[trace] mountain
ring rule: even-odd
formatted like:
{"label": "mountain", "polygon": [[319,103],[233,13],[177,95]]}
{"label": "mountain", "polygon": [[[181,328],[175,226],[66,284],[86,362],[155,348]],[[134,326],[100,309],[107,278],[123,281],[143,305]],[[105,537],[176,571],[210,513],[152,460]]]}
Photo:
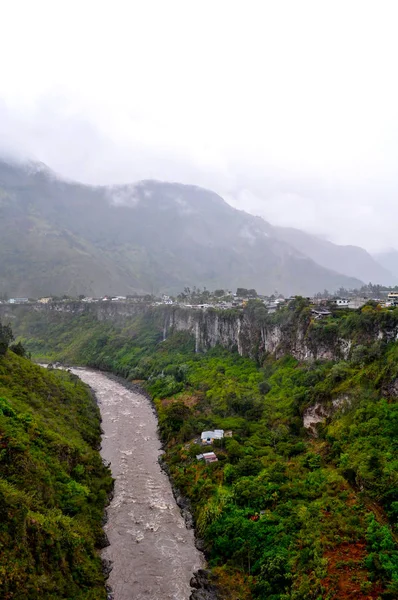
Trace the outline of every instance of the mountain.
{"label": "mountain", "polygon": [[15,296],[30,296],[72,294],[102,295],[141,292],[177,292],[187,286],[227,287],[255,287],[259,292],[270,293],[275,291],[308,295],[326,288],[332,291],[342,286],[349,288],[362,285],[360,280],[326,268],[281,238],[280,233],[264,220],[233,208],[215,193],[195,186],[144,180],[136,184],[98,187],[85,185],[61,179],[41,163],[20,164],[0,161],[0,292]]}
{"label": "mountain", "polygon": [[371,255],[361,247],[349,245],[338,245],[297,229],[284,227],[276,227],[276,236],[309,257],[325,268],[340,272],[345,275],[350,276],[354,275],[366,283],[372,282],[387,285],[393,285],[398,280],[398,267],[395,268],[395,275],[388,262],[384,263]]}
{"label": "mountain", "polygon": [[389,250],[375,254],[374,257],[384,268],[389,270],[394,276],[394,284],[398,283],[398,251],[393,248],[389,249]]}

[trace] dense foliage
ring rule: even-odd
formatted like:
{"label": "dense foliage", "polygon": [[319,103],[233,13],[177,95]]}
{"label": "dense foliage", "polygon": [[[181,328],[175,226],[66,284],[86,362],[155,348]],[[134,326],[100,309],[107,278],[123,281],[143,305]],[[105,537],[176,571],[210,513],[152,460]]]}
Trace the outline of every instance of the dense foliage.
{"label": "dense foliage", "polygon": [[106,598],[104,579],[98,548],[103,544],[102,519],[107,497],[112,487],[110,472],[102,463],[98,450],[100,439],[100,415],[89,389],[70,373],[59,371],[47,371],[10,350],[0,360],[0,597],[5,600],[53,599],[60,598],[75,600],[98,600]]}
{"label": "dense foliage", "polygon": [[5,355],[5,353],[6,353],[10,343],[13,339],[13,334],[10,325],[3,325],[0,321],[0,357]]}
{"label": "dense foliage", "polygon": [[[380,327],[395,327],[398,322],[398,311],[381,311],[371,305],[357,312],[335,314],[321,322],[313,322],[306,302],[299,300],[296,305],[269,317],[256,303],[248,307],[254,318],[263,323],[270,318],[288,330],[303,324],[306,337],[313,345],[333,345],[336,338],[346,332],[354,341],[349,360],[300,362],[288,355],[278,360],[269,356],[255,362],[217,347],[204,355],[194,353],[194,342],[187,333],[176,333],[163,342],[160,330],[147,315],[122,326],[96,321],[87,315],[54,317],[51,321],[32,315],[19,330],[30,340],[29,349],[36,354],[108,369],[142,383],[153,396],[158,410],[160,432],[166,444],[166,460],[177,485],[192,503],[198,534],[203,538],[209,563],[217,575],[224,598],[257,598],[273,600],[307,600],[352,598],[393,600],[398,597],[397,517],[398,513],[398,405],[398,344],[374,341]],[[214,427],[232,431],[232,435],[207,448],[216,452],[219,461],[208,465],[195,457],[201,452],[200,432]],[[310,434],[302,425],[306,409],[316,406],[325,418]]]}

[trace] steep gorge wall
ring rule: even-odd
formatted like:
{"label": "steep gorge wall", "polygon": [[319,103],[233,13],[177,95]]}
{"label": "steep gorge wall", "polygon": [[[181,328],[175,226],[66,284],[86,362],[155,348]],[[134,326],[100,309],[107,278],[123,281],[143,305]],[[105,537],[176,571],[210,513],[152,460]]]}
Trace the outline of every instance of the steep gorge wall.
{"label": "steep gorge wall", "polygon": [[271,354],[278,358],[284,355],[289,354],[300,360],[326,359],[347,358],[352,345],[349,340],[339,339],[331,343],[325,343],[315,342],[311,337],[307,335],[309,322],[291,319],[275,322],[272,318],[267,321],[260,321],[248,312],[242,311],[232,314],[225,311],[208,310],[204,311],[191,311],[183,309],[174,309],[165,319],[166,326],[165,331],[190,331],[195,337],[197,351],[206,350],[219,344],[228,349],[238,351],[240,355],[258,358],[267,354]]}
{"label": "steep gorge wall", "polygon": [[[156,306],[118,302],[85,303],[81,302],[57,302],[48,304],[13,305],[5,304],[0,305],[0,318],[5,322],[14,323],[14,329],[18,333],[18,321],[23,320],[28,313],[36,314],[44,323],[48,320],[67,319],[69,315],[86,316],[99,321],[111,322],[118,327],[126,327],[138,318],[147,320],[151,325],[158,329],[165,339],[174,331],[187,331],[195,337],[196,351],[205,351],[219,344],[230,350],[237,350],[240,355],[256,358],[269,354],[279,357],[289,353],[300,360],[347,358],[351,348],[351,340],[338,338],[324,342],[317,340],[310,334],[311,330],[309,319],[298,318],[293,312],[282,317],[269,316],[265,319],[259,319],[249,311],[236,310],[226,311],[212,309],[204,310],[164,305]],[[397,335],[393,332],[388,332],[390,338]]]}

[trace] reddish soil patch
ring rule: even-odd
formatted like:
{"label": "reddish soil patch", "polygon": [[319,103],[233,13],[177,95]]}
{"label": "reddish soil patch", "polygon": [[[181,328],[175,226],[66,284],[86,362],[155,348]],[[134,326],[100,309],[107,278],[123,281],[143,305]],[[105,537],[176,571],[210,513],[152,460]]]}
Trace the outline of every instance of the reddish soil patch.
{"label": "reddish soil patch", "polygon": [[351,507],[357,504],[357,499],[354,493],[352,491],[346,501],[347,506]]}
{"label": "reddish soil patch", "polygon": [[195,406],[198,402],[200,399],[199,397],[191,394],[181,394],[178,398],[178,399],[172,397],[170,398],[164,398],[160,401],[164,407],[168,406],[176,401],[181,402],[185,405],[191,408]]}
{"label": "reddish soil patch", "polygon": [[344,543],[326,551],[324,557],[328,559],[327,576],[321,583],[329,592],[335,593],[330,597],[334,600],[350,599],[363,600],[375,600],[379,597],[382,590],[377,586],[368,582],[366,570],[363,565],[363,561],[367,554],[365,541],[355,543]]}

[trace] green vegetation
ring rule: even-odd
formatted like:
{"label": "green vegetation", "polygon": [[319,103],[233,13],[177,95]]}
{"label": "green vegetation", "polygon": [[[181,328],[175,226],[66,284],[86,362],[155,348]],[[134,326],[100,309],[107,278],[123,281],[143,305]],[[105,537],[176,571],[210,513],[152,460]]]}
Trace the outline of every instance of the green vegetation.
{"label": "green vegetation", "polygon": [[[338,363],[304,365],[289,357],[276,362],[268,361],[261,370],[249,361],[215,349],[199,360],[185,361],[186,384],[183,391],[175,396],[175,403],[171,403],[150,379],[148,389],[157,394],[161,433],[168,441],[167,459],[177,485],[193,502],[199,534],[204,538],[210,562],[226,587],[234,581],[242,586],[241,576],[245,575],[246,597],[282,599],[342,598],[356,590],[358,597],[372,597],[395,598],[398,592],[398,555],[394,541],[397,503],[398,466],[396,442],[398,431],[398,408],[396,403],[382,398],[372,382],[375,365],[366,372],[358,366]],[[325,404],[350,394],[341,409],[322,427],[318,438],[310,439],[302,428],[302,413],[305,407],[321,400]],[[207,465],[195,459],[199,449],[195,443],[187,443],[202,430],[214,427],[233,430],[233,438],[214,443],[219,463]]]}
{"label": "green vegetation", "polygon": [[10,343],[13,339],[13,334],[10,325],[3,325],[0,321],[0,357],[5,355],[9,346]]}
{"label": "green vegetation", "polygon": [[[0,597],[5,600],[56,599],[61,598],[73,600],[102,600],[106,599],[105,584],[98,550],[105,541],[101,526],[104,508],[113,485],[109,470],[103,465],[98,449],[100,441],[100,415],[90,391],[78,378],[67,372],[45,370],[21,356],[21,347],[17,346],[18,354],[10,350],[3,352],[0,358]],[[10,330],[0,326],[0,338],[5,329],[10,343]]]}
{"label": "green vegetation", "polygon": [[[270,316],[254,301],[245,310],[257,324],[276,323],[287,333],[301,327],[307,343],[334,349],[337,339],[344,335],[354,341],[348,360],[301,362],[288,355],[278,359],[260,354],[257,362],[217,347],[203,355],[194,353],[194,340],[185,332],[174,333],[163,343],[160,326],[151,312],[119,325],[96,321],[91,315],[55,315],[46,320],[36,314],[26,316],[18,331],[28,341],[28,348],[34,355],[105,368],[141,383],[152,394],[158,411],[160,432],[166,445],[165,460],[178,487],[192,502],[198,534],[203,538],[209,563],[217,576],[224,598],[257,598],[273,600],[327,600],[348,598],[393,600],[398,597],[397,517],[398,513],[398,343],[376,340],[379,329],[392,329],[398,325],[398,311],[366,306],[361,311],[337,313],[314,323],[307,303],[300,298],[287,308]],[[214,428],[232,430],[232,437],[213,443],[218,462],[207,465],[195,457],[202,449],[197,440],[202,430]],[[317,428],[316,437],[302,427],[305,410],[317,404],[329,415]]]}

